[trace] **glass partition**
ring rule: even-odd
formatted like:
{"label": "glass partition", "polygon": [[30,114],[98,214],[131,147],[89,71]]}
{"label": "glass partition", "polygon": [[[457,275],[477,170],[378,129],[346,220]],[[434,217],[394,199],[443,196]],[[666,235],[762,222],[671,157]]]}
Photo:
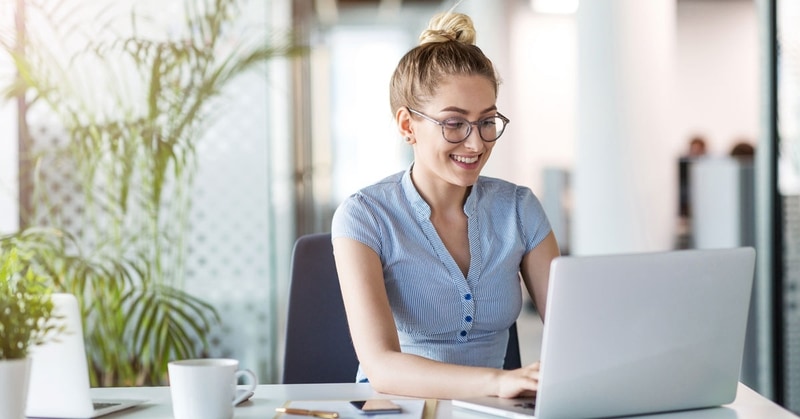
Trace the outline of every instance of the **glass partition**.
{"label": "glass partition", "polygon": [[775,243],[778,263],[775,270],[781,275],[776,283],[777,291],[775,302],[779,321],[777,329],[778,359],[778,385],[784,405],[795,412],[800,412],[800,28],[797,24],[800,20],[800,2],[789,0],[777,0],[775,11],[775,28],[776,56],[774,73],[775,81],[776,116],[775,120],[777,139],[776,155],[777,163],[777,211],[780,230],[776,232]]}

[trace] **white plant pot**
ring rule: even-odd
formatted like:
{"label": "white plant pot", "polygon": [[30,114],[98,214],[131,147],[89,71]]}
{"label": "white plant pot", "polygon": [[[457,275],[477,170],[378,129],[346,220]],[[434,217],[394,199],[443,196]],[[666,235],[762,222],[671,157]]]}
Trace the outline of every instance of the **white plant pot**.
{"label": "white plant pot", "polygon": [[23,359],[7,360],[0,360],[0,419],[25,419],[25,410],[27,398],[30,369],[30,361],[28,357]]}

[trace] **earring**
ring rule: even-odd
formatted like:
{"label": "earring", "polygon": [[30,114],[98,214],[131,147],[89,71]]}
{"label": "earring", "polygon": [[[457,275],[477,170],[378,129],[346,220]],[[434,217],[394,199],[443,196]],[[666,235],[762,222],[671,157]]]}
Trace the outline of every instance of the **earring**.
{"label": "earring", "polygon": [[409,143],[410,141],[411,143],[411,138],[409,137],[404,137],[405,142]]}

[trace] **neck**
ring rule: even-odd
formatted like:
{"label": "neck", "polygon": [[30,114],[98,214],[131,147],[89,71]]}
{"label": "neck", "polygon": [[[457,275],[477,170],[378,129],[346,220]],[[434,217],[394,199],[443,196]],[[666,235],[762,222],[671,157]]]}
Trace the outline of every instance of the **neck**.
{"label": "neck", "polygon": [[448,213],[452,211],[463,211],[463,207],[472,186],[465,187],[451,184],[440,180],[436,181],[426,181],[419,176],[415,176],[415,174],[412,170],[411,176],[412,182],[422,198],[426,201],[431,208],[431,212],[444,213]]}

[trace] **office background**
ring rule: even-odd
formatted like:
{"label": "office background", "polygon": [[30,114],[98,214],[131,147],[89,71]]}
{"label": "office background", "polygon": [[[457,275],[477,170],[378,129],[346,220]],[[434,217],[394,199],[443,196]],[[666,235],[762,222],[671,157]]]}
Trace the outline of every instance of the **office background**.
{"label": "office background", "polygon": [[[580,254],[674,249],[679,221],[677,159],[687,151],[689,137],[700,134],[707,139],[710,157],[724,159],[735,142],[745,140],[757,146],[757,207],[748,217],[758,217],[758,319],[751,339],[752,387],[796,411],[800,410],[800,353],[797,322],[797,259],[798,201],[798,99],[800,35],[784,22],[798,21],[800,10],[792,1],[714,0],[599,0],[582,2],[576,10],[556,14],[542,9],[544,2],[521,0],[465,0],[458,8],[474,17],[480,45],[495,62],[503,80],[498,106],[513,121],[484,173],[530,186],[540,196],[558,198],[544,203],[562,223],[558,233],[565,251]],[[291,244],[300,233],[326,231],[335,205],[354,190],[408,165],[411,153],[394,131],[386,93],[389,76],[400,56],[411,47],[433,13],[449,8],[453,1],[245,0],[241,25],[292,30],[312,47],[304,57],[271,60],[266,71],[251,73],[231,84],[220,105],[228,109],[205,131],[198,147],[198,169],[192,197],[184,282],[187,290],[217,306],[224,321],[212,335],[213,354],[235,356],[259,371],[265,382],[278,380]],[[29,150],[59,143],[58,127],[45,109],[28,109],[27,123],[35,129],[34,144],[18,144],[16,102],[0,104],[0,233],[12,232],[27,222],[19,203],[31,198],[17,164]],[[168,28],[181,14],[180,0],[162,2],[129,0],[113,2],[121,17],[130,6],[159,17],[154,24]],[[71,196],[69,169],[51,174],[58,209],[66,220],[81,211],[81,204]],[[0,1],[0,28],[13,28],[14,1]],[[15,77],[8,56],[0,56],[0,82]],[[102,0],[84,0],[87,10],[106,6]],[[551,191],[551,174],[564,181]],[[776,56],[776,41],[781,42],[781,60]]]}

